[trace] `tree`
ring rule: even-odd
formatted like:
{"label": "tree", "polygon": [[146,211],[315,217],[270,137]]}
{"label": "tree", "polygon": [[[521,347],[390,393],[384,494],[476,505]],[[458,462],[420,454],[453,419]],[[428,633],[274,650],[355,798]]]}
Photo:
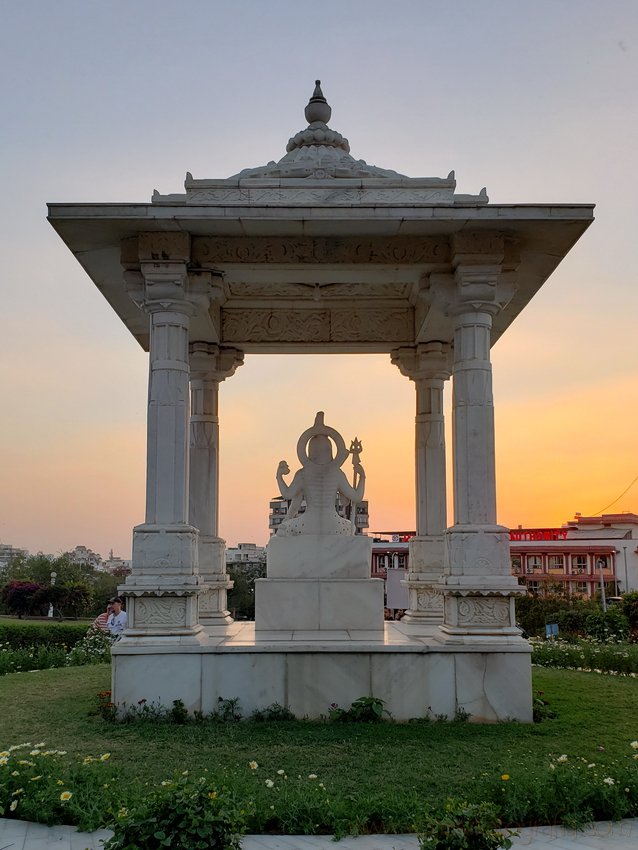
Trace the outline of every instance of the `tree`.
{"label": "tree", "polygon": [[621,609],[628,621],[632,636],[634,640],[638,639],[638,591],[634,591],[623,594],[622,598]]}
{"label": "tree", "polygon": [[0,575],[1,580],[5,582],[13,580],[30,580],[43,585],[51,583],[51,573],[56,572],[56,584],[68,586],[74,584],[91,582],[96,572],[91,565],[73,563],[66,554],[54,558],[41,553],[31,556],[16,556],[12,558]]}
{"label": "tree", "polygon": [[5,585],[0,592],[0,596],[10,612],[16,614],[20,620],[25,614],[29,614],[32,610],[37,593],[41,590],[41,585],[29,581],[13,580]]}
{"label": "tree", "polygon": [[266,563],[250,562],[239,562],[229,565],[228,570],[229,576],[234,583],[234,587],[228,594],[228,606],[233,618],[255,620],[255,595],[254,586],[255,580],[266,576]]}

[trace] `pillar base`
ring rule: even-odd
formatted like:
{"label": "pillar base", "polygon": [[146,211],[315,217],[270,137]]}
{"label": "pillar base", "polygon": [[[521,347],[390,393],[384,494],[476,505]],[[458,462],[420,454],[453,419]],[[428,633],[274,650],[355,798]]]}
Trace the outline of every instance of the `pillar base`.
{"label": "pillar base", "polygon": [[234,622],[227,608],[227,593],[233,586],[233,582],[227,577],[225,559],[225,540],[215,536],[200,534],[199,539],[199,572],[202,591],[199,600],[199,620],[202,625],[218,625]]}
{"label": "pillar base", "polygon": [[149,637],[177,638],[180,644],[189,643],[188,638],[192,638],[193,643],[201,642],[202,627],[198,621],[198,597],[200,590],[198,586],[185,587],[181,585],[165,585],[152,587],[145,583],[140,585],[133,580],[117,589],[127,602],[128,625],[124,638],[127,642],[131,639]]}
{"label": "pillar base", "polygon": [[402,623],[414,626],[419,625],[430,626],[440,624],[443,620],[443,597],[440,586],[444,556],[444,535],[425,535],[412,538],[409,544],[409,572],[403,583],[408,589],[408,607],[402,619]]}
{"label": "pillar base", "polygon": [[225,574],[216,576],[201,576],[202,590],[199,600],[199,622],[205,626],[228,624],[234,622],[227,608],[227,591],[232,589],[234,583]]}
{"label": "pillar base", "polygon": [[455,642],[459,639],[464,643],[468,639],[500,638],[509,641],[513,639],[521,639],[521,632],[515,621],[515,596],[525,595],[524,587],[507,585],[499,587],[492,585],[492,587],[453,589],[448,586],[443,587],[444,597],[444,620],[440,628],[444,640]]}

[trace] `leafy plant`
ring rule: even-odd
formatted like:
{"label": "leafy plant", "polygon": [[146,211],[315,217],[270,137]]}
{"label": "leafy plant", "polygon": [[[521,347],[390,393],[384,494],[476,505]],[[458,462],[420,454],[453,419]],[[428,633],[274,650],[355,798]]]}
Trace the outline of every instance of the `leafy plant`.
{"label": "leafy plant", "polygon": [[168,712],[168,718],[170,722],[180,725],[187,723],[189,719],[189,714],[184,703],[181,699],[177,699],[172,702],[172,707]]}
{"label": "leafy plant", "polygon": [[507,850],[513,845],[510,836],[517,833],[497,831],[501,824],[496,807],[489,803],[470,804],[449,798],[443,812],[432,812],[424,817],[419,842],[422,850],[496,850],[501,847]]}
{"label": "leafy plant", "polygon": [[250,717],[251,721],[260,722],[285,721],[295,720],[295,717],[288,707],[280,705],[276,702],[262,709],[258,709],[253,712]]}
{"label": "leafy plant", "polygon": [[105,690],[98,693],[96,698],[97,702],[96,708],[94,713],[99,716],[104,720],[111,721],[115,719],[117,715],[117,706],[113,703],[111,698],[112,696],[111,690]]}
{"label": "leafy plant", "polygon": [[544,699],[544,693],[541,691],[536,691],[533,697],[532,705],[533,711],[533,723],[539,723],[545,720],[556,718],[556,712],[552,709],[550,707],[549,701]]}
{"label": "leafy plant", "polygon": [[342,709],[335,703],[331,704],[329,711],[329,719],[334,722],[346,722],[375,723],[384,720],[384,714],[390,717],[389,713],[384,707],[385,703],[382,699],[371,696],[363,696],[353,701],[349,709]]}
{"label": "leafy plant", "polygon": [[454,715],[453,722],[457,723],[461,723],[468,722],[471,718],[471,713],[467,712],[462,706],[458,706],[456,710]]}
{"label": "leafy plant", "polygon": [[181,775],[173,781],[166,782],[154,790],[136,806],[121,810],[113,825],[114,835],[105,845],[105,850],[155,850],[165,847],[175,850],[239,850],[241,837],[245,829],[245,809],[241,810],[231,795],[223,790],[219,790],[203,777],[193,783],[187,776]]}
{"label": "leafy plant", "polygon": [[240,702],[238,697],[224,699],[221,695],[218,699],[218,704],[216,709],[213,713],[213,719],[223,722],[239,722],[242,718],[242,714],[239,703]]}

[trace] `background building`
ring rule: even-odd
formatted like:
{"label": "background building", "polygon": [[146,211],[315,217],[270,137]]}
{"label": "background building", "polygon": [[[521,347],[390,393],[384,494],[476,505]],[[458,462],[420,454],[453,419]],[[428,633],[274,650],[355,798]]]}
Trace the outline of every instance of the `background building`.
{"label": "background building", "polygon": [[102,556],[83,545],[77,545],[74,549],[64,553],[69,559],[71,563],[79,565],[90,566],[96,569],[103,569],[102,562]]}
{"label": "background building", "polygon": [[599,517],[583,517],[579,515],[559,528],[517,528],[510,531],[510,548],[513,573],[523,579],[530,591],[542,593],[553,585],[559,585],[571,595],[591,597],[600,591],[602,581],[607,595],[616,595],[631,590],[638,590],[638,516],[632,513],[606,514]]}
{"label": "background building", "polygon": [[10,544],[6,544],[0,543],[0,568],[6,567],[14,557],[28,557],[29,553],[26,549],[15,547]]}
{"label": "background building", "polygon": [[240,543],[235,547],[227,547],[225,555],[226,565],[237,564],[265,564],[266,560],[266,549],[254,543]]}

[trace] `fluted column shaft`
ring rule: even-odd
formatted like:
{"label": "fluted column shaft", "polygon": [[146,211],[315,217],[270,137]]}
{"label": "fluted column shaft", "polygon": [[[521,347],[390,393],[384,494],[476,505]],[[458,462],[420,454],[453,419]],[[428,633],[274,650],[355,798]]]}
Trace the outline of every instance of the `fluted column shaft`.
{"label": "fluted column shaft", "polygon": [[454,337],[453,400],[454,506],[454,524],[494,524],[496,520],[494,421],[490,351],[490,338],[492,316],[485,306],[481,309],[471,309],[456,316]]}
{"label": "fluted column shaft", "polygon": [[443,568],[444,545],[443,538],[447,523],[446,500],[446,460],[443,391],[445,381],[450,375],[450,346],[440,342],[429,342],[410,348],[398,349],[392,353],[392,361],[402,373],[414,382],[416,391],[415,442],[416,524],[416,537],[409,542],[409,570],[406,582],[408,590],[408,606],[403,623],[426,626],[443,621],[443,600],[438,586]]}
{"label": "fluted column shaft", "polygon": [[188,335],[190,303],[174,301],[167,310],[163,305],[150,305],[150,340],[147,461],[146,522],[150,524],[184,524],[188,522],[188,500],[189,386]]}
{"label": "fluted column shaft", "polygon": [[213,625],[230,619],[226,606],[226,595],[232,584],[227,577],[225,562],[225,541],[219,537],[219,421],[218,408],[219,384],[234,373],[243,360],[243,353],[233,348],[220,348],[214,344],[197,342],[192,344],[190,349],[191,383],[190,482],[190,524],[199,529],[199,572],[203,586],[199,607],[201,624]]}

